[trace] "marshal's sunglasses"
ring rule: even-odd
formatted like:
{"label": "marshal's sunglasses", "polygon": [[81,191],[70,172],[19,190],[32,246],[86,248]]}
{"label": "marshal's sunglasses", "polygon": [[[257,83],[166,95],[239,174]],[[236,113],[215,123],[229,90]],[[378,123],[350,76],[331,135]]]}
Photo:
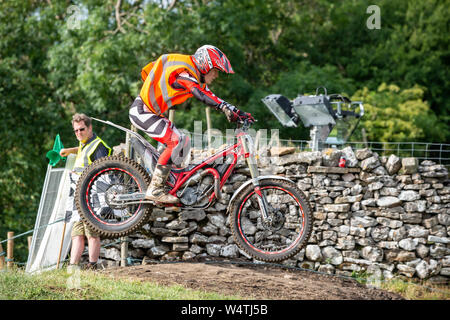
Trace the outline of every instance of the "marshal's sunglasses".
{"label": "marshal's sunglasses", "polygon": [[86,128],[82,128],[74,130],[74,131],[76,134],[79,130],[79,132],[83,132]]}

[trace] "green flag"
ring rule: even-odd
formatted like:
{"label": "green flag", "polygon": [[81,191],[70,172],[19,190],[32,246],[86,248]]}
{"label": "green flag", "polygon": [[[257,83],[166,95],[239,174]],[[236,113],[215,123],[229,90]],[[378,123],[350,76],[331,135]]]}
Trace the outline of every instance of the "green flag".
{"label": "green flag", "polygon": [[66,157],[62,157],[60,156],[60,152],[64,147],[60,139],[59,133],[58,135],[57,133],[54,144],[53,149],[47,152],[46,157],[50,160],[49,163],[51,166],[55,166],[60,160],[62,158],[63,158],[65,161]]}

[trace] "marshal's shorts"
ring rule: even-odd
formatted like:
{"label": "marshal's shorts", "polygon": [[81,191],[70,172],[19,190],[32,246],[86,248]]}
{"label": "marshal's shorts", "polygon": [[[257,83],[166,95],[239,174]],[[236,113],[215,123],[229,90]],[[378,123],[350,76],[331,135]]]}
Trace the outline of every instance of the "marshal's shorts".
{"label": "marshal's shorts", "polygon": [[71,234],[72,237],[79,236],[85,236],[89,238],[95,238],[99,237],[99,235],[91,230],[81,221],[74,222]]}

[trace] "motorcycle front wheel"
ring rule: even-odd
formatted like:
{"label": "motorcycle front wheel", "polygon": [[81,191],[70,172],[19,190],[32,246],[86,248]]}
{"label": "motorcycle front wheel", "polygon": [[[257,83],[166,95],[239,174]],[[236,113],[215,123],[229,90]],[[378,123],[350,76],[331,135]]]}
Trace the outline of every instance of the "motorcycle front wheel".
{"label": "motorcycle front wheel", "polygon": [[114,197],[119,194],[145,193],[146,189],[150,182],[150,178],[145,169],[134,161],[124,157],[118,156],[111,156],[99,159],[92,163],[88,168],[84,170],[78,181],[75,196],[75,201],[77,209],[82,220],[90,229],[99,234],[102,239],[112,239],[126,236],[135,232],[146,222],[151,210],[151,205],[147,204],[126,204],[126,202],[120,203],[114,200]]}
{"label": "motorcycle front wheel", "polygon": [[232,205],[231,210],[231,227],[236,244],[249,255],[258,260],[272,262],[282,261],[296,255],[306,244],[312,231],[313,218],[311,212],[310,206],[303,192],[293,183],[279,179],[265,179],[260,182],[260,189],[265,196],[268,208],[269,221],[263,221],[254,186],[251,184],[242,191]]}

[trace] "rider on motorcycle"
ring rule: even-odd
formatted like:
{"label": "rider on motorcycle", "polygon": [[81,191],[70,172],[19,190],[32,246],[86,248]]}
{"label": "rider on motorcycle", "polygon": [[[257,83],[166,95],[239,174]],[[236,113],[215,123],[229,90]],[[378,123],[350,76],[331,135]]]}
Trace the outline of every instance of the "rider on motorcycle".
{"label": "rider on motorcycle", "polygon": [[180,199],[167,193],[164,187],[170,173],[172,164],[180,165],[189,154],[190,150],[190,140],[184,135],[162,114],[174,105],[180,104],[189,98],[194,97],[211,107],[224,112],[229,122],[241,121],[247,119],[254,121],[250,113],[243,112],[234,106],[215,96],[208,87],[218,76],[219,71],[227,73],[234,73],[229,61],[222,51],[212,45],[205,45],[197,49],[194,55],[170,54],[163,55],[155,61],[151,62],[142,69],[141,75],[144,82],[139,95],[130,107],[129,117],[133,125],[147,133],[152,138],[166,145],[166,148],[159,158],[146,194],[145,199],[163,203],[178,203]]}

